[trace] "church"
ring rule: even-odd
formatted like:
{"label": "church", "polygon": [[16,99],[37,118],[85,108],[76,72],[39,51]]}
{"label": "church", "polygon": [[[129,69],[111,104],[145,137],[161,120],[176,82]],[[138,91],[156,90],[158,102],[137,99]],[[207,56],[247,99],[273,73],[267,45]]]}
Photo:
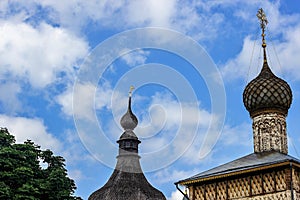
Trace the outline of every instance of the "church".
{"label": "church", "polygon": [[185,186],[188,191],[185,195],[185,199],[196,200],[228,200],[232,199],[241,200],[293,200],[300,199],[300,160],[288,155],[287,135],[286,126],[286,119],[292,100],[292,92],[288,83],[274,74],[269,66],[266,52],[265,29],[268,22],[264,12],[261,8],[257,15],[260,21],[262,32],[263,64],[260,73],[245,88],[243,94],[243,102],[245,107],[249,113],[252,121],[254,152],[250,154],[209,170],[200,173],[188,178],[179,181],[174,184]]}
{"label": "church", "polygon": [[[175,183],[176,187],[180,185],[186,187],[187,191],[184,195],[184,200],[265,200],[269,199],[280,200],[293,200],[300,199],[300,160],[288,155],[288,149],[286,125],[286,119],[292,100],[292,92],[288,83],[274,74],[269,65],[266,50],[265,30],[268,22],[264,12],[261,8],[256,16],[259,18],[262,31],[263,65],[260,72],[245,88],[243,94],[243,103],[252,120],[253,138],[254,152],[250,154],[188,178],[182,179]],[[126,200],[130,199],[145,200],[166,200],[165,196],[148,182],[144,175],[140,165],[138,151],[138,146],[141,142],[133,131],[139,122],[131,109],[131,95],[132,89],[129,94],[128,110],[122,118],[120,122],[124,131],[117,142],[119,145],[119,153],[116,166],[112,175],[104,186],[90,195],[89,200]]]}

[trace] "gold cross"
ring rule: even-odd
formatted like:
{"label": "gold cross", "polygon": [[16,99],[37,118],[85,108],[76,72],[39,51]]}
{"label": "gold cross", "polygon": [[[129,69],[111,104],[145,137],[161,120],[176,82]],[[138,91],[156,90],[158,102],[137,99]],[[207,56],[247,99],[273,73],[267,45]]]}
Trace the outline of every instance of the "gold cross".
{"label": "gold cross", "polygon": [[266,25],[268,24],[268,21],[265,14],[264,10],[261,8],[258,10],[256,17],[257,16],[260,21],[260,25],[262,29],[263,33],[264,33]]}

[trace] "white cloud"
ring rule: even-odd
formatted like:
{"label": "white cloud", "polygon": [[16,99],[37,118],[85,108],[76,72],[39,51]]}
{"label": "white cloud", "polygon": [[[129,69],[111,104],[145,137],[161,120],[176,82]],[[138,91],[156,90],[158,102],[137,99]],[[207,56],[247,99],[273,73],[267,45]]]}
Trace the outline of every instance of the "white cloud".
{"label": "white cloud", "polygon": [[90,83],[80,84],[79,82],[76,87],[76,88],[69,87],[67,91],[57,97],[57,101],[62,107],[63,112],[71,117],[73,114],[82,119],[94,120],[93,119],[95,109],[94,104],[94,100],[96,88],[96,86]]}
{"label": "white cloud", "polygon": [[169,168],[165,168],[155,173],[151,178],[158,184],[162,184],[170,182],[176,182],[185,178],[190,177],[198,173],[199,173],[199,169],[183,170],[179,170],[173,167],[167,167]]}
{"label": "white cloud", "polygon": [[179,200],[183,199],[183,195],[177,190],[175,191],[174,191],[171,193],[171,197],[167,198],[169,200]]}
{"label": "white cloud", "polygon": [[232,127],[228,125],[225,125],[222,132],[220,139],[221,144],[219,145],[230,146],[228,147],[238,146],[240,147],[244,146],[248,147],[252,147],[253,143],[251,142],[252,140],[253,135],[252,132],[252,128],[251,124],[249,124],[243,123],[236,126]]}
{"label": "white cloud", "polygon": [[[18,12],[10,12],[5,1],[1,6],[4,9],[3,16],[11,15],[9,19],[16,18],[20,21],[27,19],[33,18],[39,22],[50,21],[63,27],[76,32],[81,33],[89,22],[97,23],[99,27],[108,27],[120,30],[136,27],[152,26],[170,28],[177,30],[192,36],[196,39],[205,40],[215,38],[224,32],[224,27],[230,28],[234,24],[230,24],[232,20],[226,20],[226,16],[235,17],[249,23],[257,22],[257,19],[253,15],[259,7],[266,8],[269,20],[273,22],[269,27],[273,33],[277,32],[290,24],[299,21],[295,15],[282,15],[279,11],[281,5],[280,1],[244,1],[240,0],[230,1],[226,0],[220,1],[201,1],[167,0],[163,1],[153,0],[134,0],[130,1],[98,0],[92,0],[88,1],[82,0],[76,0],[64,2],[57,0],[45,0],[41,1],[33,0],[29,0],[25,2],[13,0],[14,6],[18,6]],[[45,10],[43,18],[38,17],[41,7]],[[223,11],[227,9],[228,13]]]}
{"label": "white cloud", "polygon": [[[265,11],[269,22],[267,26],[266,36],[267,44],[267,54],[269,66],[276,75],[282,77],[282,73],[286,74],[291,78],[298,80],[300,79],[300,73],[298,69],[298,61],[295,55],[300,55],[300,40],[298,36],[300,33],[300,14],[284,14],[280,12],[280,2],[271,3],[266,1],[264,4],[266,9]],[[261,38],[259,33],[257,33],[258,40],[254,40],[250,35],[245,37],[241,51],[237,55],[236,57],[229,59],[221,70],[225,80],[232,80],[242,78],[248,82],[258,74],[262,66],[262,55]],[[237,14],[245,19],[249,17],[249,11],[242,10],[244,12]],[[257,24],[258,27],[257,19],[255,19]]]}
{"label": "white cloud", "polygon": [[54,83],[58,78],[61,73],[66,73],[66,75],[73,75],[73,66],[78,64],[77,62],[85,56],[89,47],[86,42],[65,29],[51,26],[44,23],[39,24],[36,28],[24,23],[14,23],[7,21],[2,21],[0,32],[1,37],[0,46],[0,64],[1,66],[0,73],[3,78],[4,74],[9,78],[20,79],[28,81],[33,87],[42,88],[49,84]]}
{"label": "white cloud", "polygon": [[[191,103],[183,102],[179,102],[173,98],[173,97],[166,93],[161,93],[157,92],[154,96],[152,96],[148,111],[149,113],[142,113],[144,114],[141,118],[144,120],[140,122],[140,124],[137,130],[140,130],[146,136],[152,132],[153,132],[153,128],[157,133],[160,129],[158,128],[164,128],[167,130],[172,131],[177,128],[181,126],[185,127],[186,126],[193,126],[198,124],[202,127],[207,127],[211,119],[210,113],[204,109],[199,109],[197,102]],[[150,114],[150,118],[146,116]],[[150,127],[150,131],[146,130]]]}
{"label": "white cloud", "polygon": [[145,51],[140,49],[141,50],[137,50],[124,55],[121,57],[126,63],[128,65],[132,67],[136,66],[137,65],[144,64],[147,58],[147,57],[150,53],[149,51]]}
{"label": "white cloud", "polygon": [[159,1],[155,0],[145,1],[147,0],[139,1],[136,0],[132,1],[121,1],[105,0],[101,1],[95,0],[89,1],[79,0],[64,2],[56,0],[45,0],[41,2],[34,1],[37,3],[45,7],[51,7],[56,11],[57,19],[60,24],[75,30],[80,27],[84,27],[86,22],[89,20],[93,20],[95,22],[99,22],[103,26],[107,25],[116,27],[119,26],[139,26],[145,24],[152,26],[169,26],[171,17],[175,14],[177,2],[176,0]]}
{"label": "white cloud", "polygon": [[90,160],[88,161],[94,160],[86,151],[86,150],[82,144],[78,134],[75,130],[67,130],[64,132],[63,145],[68,148],[66,148],[62,149],[60,153],[62,156],[66,158],[66,161],[69,166],[72,166],[82,162],[84,160]]}
{"label": "white cloud", "polygon": [[0,94],[0,102],[2,105],[2,109],[3,109],[5,113],[14,114],[22,109],[25,109],[22,107],[22,103],[19,101],[18,96],[18,95],[21,91],[21,87],[16,83],[12,82],[4,82],[0,84],[0,91],[2,91]]}
{"label": "white cloud", "polygon": [[[207,127],[209,123],[211,115],[207,111],[200,109],[197,104],[193,104],[182,102],[179,103],[167,94],[163,93],[157,93],[151,97],[151,100],[148,111],[149,113],[144,112],[139,125],[136,130],[140,138],[144,139],[143,144],[143,150],[146,152],[162,149],[171,142],[171,148],[175,148],[170,152],[184,151],[187,146],[190,142],[187,140],[193,139],[193,135],[198,133],[192,131],[197,131],[198,124],[202,128]],[[176,140],[172,140],[177,136]],[[162,134],[158,134],[161,132],[162,130]]]}
{"label": "white cloud", "polygon": [[151,0],[132,0],[127,6],[126,11],[126,15],[128,15],[128,23],[135,25],[146,24],[150,26],[170,27],[170,26],[172,22],[171,20],[174,16],[178,5],[176,0],[167,0],[163,1]]}
{"label": "white cloud", "polygon": [[112,113],[113,111],[114,118],[118,118],[126,112],[123,110],[127,108],[128,97],[121,93],[117,91],[113,91],[113,90],[108,83],[104,83],[103,85],[98,87],[90,83],[77,83],[74,89],[70,84],[66,91],[56,97],[56,101],[61,107],[63,112],[68,116],[72,116],[74,114],[81,119],[87,119],[92,120],[94,116],[93,116],[96,110],[100,110],[105,108],[108,109],[112,109],[113,107]]}
{"label": "white cloud", "polygon": [[75,170],[77,169],[73,170],[69,170],[68,172],[68,176],[72,179],[77,183],[83,179],[84,177],[83,172],[79,170]]}
{"label": "white cloud", "polygon": [[[300,32],[300,22],[297,26],[288,28],[283,36],[285,36],[284,41],[285,42],[280,43],[276,42],[275,45],[275,49],[277,53],[279,58],[278,57],[281,66],[278,67],[279,71],[283,72],[287,74],[291,77],[295,79],[300,80],[299,61],[299,60],[296,55],[300,55],[300,40],[299,36]],[[277,58],[274,62],[278,65],[279,65]],[[273,53],[274,55],[274,50]],[[276,58],[276,54],[275,57]]]}
{"label": "white cloud", "polygon": [[210,7],[217,6],[208,2],[202,3],[193,1],[173,0],[157,1],[159,0],[140,0],[124,1],[104,0],[100,1],[96,0],[87,1],[83,0],[77,0],[64,2],[57,0],[45,0],[41,1],[31,0],[24,2],[14,0],[15,6],[19,6],[19,13],[11,13],[10,19],[15,18],[21,21],[32,18],[40,22],[47,21],[36,16],[40,11],[38,5],[42,7],[47,11],[44,15],[55,24],[60,24],[61,26],[80,34],[89,22],[97,23],[101,27],[108,27],[120,30],[135,27],[142,27],[146,26],[170,28],[186,33],[193,36],[197,39],[206,39],[216,37],[221,24],[224,23],[224,14],[220,12],[210,12]]}
{"label": "white cloud", "polygon": [[37,144],[41,146],[42,149],[50,149],[56,153],[60,151],[62,147],[62,143],[52,135],[51,134],[47,132],[47,129],[42,120],[40,119],[35,118],[33,119],[21,117],[12,117],[4,115],[0,115],[0,126],[3,127],[7,127],[10,133],[15,136],[16,140],[16,142],[21,143],[22,143],[28,139],[29,139],[33,141]]}
{"label": "white cloud", "polygon": [[54,12],[50,13],[55,16],[56,22],[69,29],[80,32],[81,28],[85,27],[89,20],[93,20],[95,22],[99,22],[101,26],[109,24],[109,25],[118,24],[122,21],[123,22],[124,18],[118,18],[118,20],[113,19],[112,16],[118,14],[119,10],[123,8],[126,3],[122,1],[104,0],[93,0],[89,1],[81,0],[76,0],[63,2],[59,0],[46,0],[40,1],[32,0],[37,4],[41,5],[46,8],[52,8]]}
{"label": "white cloud", "polygon": [[[65,114],[68,116],[72,116],[73,114],[73,88],[70,86],[69,86],[66,91],[65,91],[56,97],[56,100],[59,105],[60,105],[63,112]],[[79,105],[83,105],[85,104],[81,104]],[[82,91],[81,89],[80,91]]]}
{"label": "white cloud", "polygon": [[267,16],[267,18],[269,22],[267,26],[268,29],[272,35],[278,34],[282,34],[283,33],[285,29],[298,23],[299,23],[299,19],[300,15],[298,14],[285,14],[281,13],[280,8],[280,6],[281,4],[279,0],[274,2],[265,1],[262,3],[262,7],[264,10]]}
{"label": "white cloud", "polygon": [[[250,80],[258,73],[262,66],[262,59],[259,59],[259,63],[257,58],[261,58],[262,56],[262,51],[259,51],[258,49],[255,41],[250,39],[250,37],[249,36],[244,39],[243,47],[239,54],[234,58],[227,61],[225,65],[221,70],[221,72],[225,80],[229,81],[230,80],[234,80],[238,78],[243,78],[249,81]],[[257,47],[254,49],[253,51],[253,47]],[[253,57],[252,55],[253,52]]]}
{"label": "white cloud", "polygon": [[81,141],[77,132],[75,131],[70,130],[66,130],[64,133],[63,144],[65,148],[62,149],[60,153],[65,159],[66,160],[66,164],[68,171],[68,175],[77,182],[77,183],[86,178],[83,171],[84,170],[81,166],[82,163],[91,163],[95,162],[95,159],[90,155],[81,142]]}
{"label": "white cloud", "polygon": [[[293,79],[300,80],[300,72],[298,68],[298,63],[297,56],[294,55],[300,55],[300,41],[299,37],[297,37],[300,33],[300,23],[296,27],[291,27],[283,32],[283,39],[279,41],[279,40],[267,42],[267,57],[269,65],[272,70],[277,76],[282,77],[286,75]],[[249,36],[244,39],[243,47],[239,54],[234,58],[227,61],[227,62],[221,70],[224,80],[230,81],[242,78],[248,82],[254,78],[260,71],[262,67],[262,58],[263,54],[262,52],[261,41],[253,41]]]}

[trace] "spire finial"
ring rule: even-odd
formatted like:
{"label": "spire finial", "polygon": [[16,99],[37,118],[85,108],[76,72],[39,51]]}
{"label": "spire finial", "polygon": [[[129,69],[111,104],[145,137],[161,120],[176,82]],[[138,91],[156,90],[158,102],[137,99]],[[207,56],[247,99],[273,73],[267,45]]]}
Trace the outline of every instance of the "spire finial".
{"label": "spire finial", "polygon": [[132,85],[131,84],[129,91],[129,97],[133,96],[132,95],[132,91],[136,88]]}
{"label": "spire finial", "polygon": [[265,36],[265,32],[266,26],[268,23],[268,21],[264,11],[261,7],[258,11],[256,16],[257,16],[260,22],[260,24],[262,31],[262,46],[265,50],[265,48],[267,45],[266,46]]}

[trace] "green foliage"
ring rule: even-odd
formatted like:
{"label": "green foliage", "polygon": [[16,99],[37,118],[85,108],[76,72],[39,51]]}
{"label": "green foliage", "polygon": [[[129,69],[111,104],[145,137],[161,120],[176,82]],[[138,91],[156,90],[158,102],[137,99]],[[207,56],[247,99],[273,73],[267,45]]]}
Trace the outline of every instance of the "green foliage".
{"label": "green foliage", "polygon": [[[41,150],[39,146],[28,140],[22,144],[16,144],[14,136],[9,133],[6,128],[0,128],[0,200],[36,200],[40,199],[45,200],[79,200],[82,198],[74,196],[74,192],[76,188],[74,181],[67,176],[67,170],[65,169],[64,158],[60,156],[54,156],[52,150]],[[41,167],[40,162],[45,163],[48,167],[44,168]]]}

